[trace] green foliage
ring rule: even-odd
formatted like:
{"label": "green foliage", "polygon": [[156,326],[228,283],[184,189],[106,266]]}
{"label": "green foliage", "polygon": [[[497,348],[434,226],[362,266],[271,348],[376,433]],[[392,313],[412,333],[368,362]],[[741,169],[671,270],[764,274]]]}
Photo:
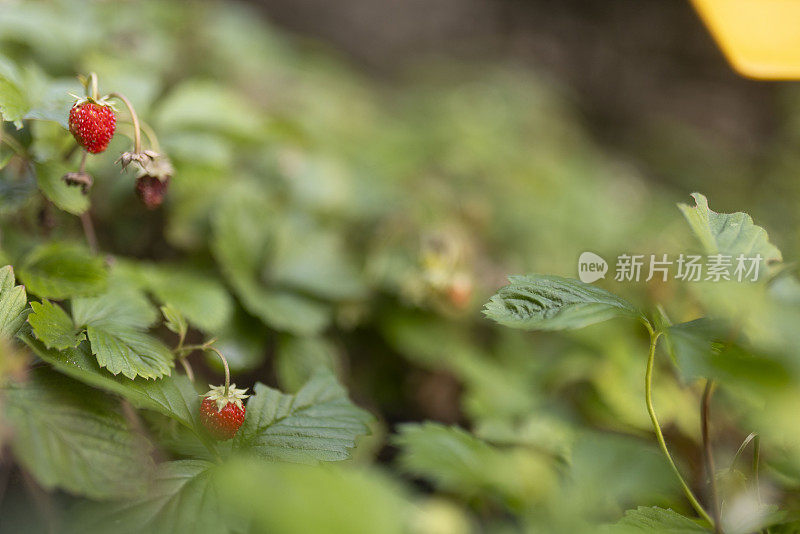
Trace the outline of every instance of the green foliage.
{"label": "green foliage", "polygon": [[28,321],[32,328],[33,334],[49,348],[60,350],[77,347],[86,337],[84,332],[77,329],[74,325],[71,318],[61,307],[44,299],[41,303],[32,302],[31,307],[33,311],[28,317]]}
{"label": "green foliage", "polygon": [[98,499],[108,499],[143,491],[151,464],[148,442],[133,429],[120,410],[119,403],[102,393],[46,369],[37,369],[26,383],[12,386],[5,391],[5,415],[14,427],[12,445],[15,456],[45,487],[59,487],[74,493]]}
{"label": "green foliage", "polygon": [[104,290],[107,282],[107,273],[100,258],[79,247],[62,243],[55,242],[37,247],[26,256],[21,265],[19,272],[20,277],[29,292],[43,298],[58,299],[96,294]]}
{"label": "green foliage", "polygon": [[484,310],[485,315],[503,325],[532,330],[558,330],[579,328],[616,317],[641,317],[640,313],[628,302],[602,289],[571,279],[547,275],[510,276],[510,284],[501,289],[487,303]]}
{"label": "green foliage", "polygon": [[25,319],[23,312],[27,305],[27,297],[25,287],[21,286],[15,286],[15,280],[13,268],[9,265],[0,268],[0,338],[10,338],[19,330]]}
{"label": "green foliage", "polygon": [[349,457],[349,450],[355,446],[356,438],[370,432],[365,424],[371,420],[370,415],[350,402],[345,391],[331,374],[322,372],[312,377],[295,395],[288,395],[259,383],[254,386],[254,396],[247,402],[247,417],[235,440],[235,448],[246,450],[266,459],[300,462],[316,460],[329,461],[343,460]]}
{"label": "green foliage", "polygon": [[[438,63],[378,83],[318,46],[306,46],[268,26],[259,12],[240,3],[30,1],[5,3],[0,18],[0,259],[0,327],[0,439],[11,475],[0,498],[0,531],[206,533],[391,532],[463,534],[467,532],[707,532],[674,473],[680,472],[711,514],[698,410],[704,381],[711,380],[710,433],[725,533],[791,532],[800,507],[799,359],[800,287],[792,258],[797,255],[796,110],[789,108],[759,146],[757,164],[692,134],[669,139],[628,157],[594,142],[570,95],[519,66]],[[146,212],[134,193],[136,174],[113,164],[133,143],[127,107],[117,105],[117,131],[107,151],[84,162],[94,182],[87,195],[61,178],[82,168],[82,154],[65,126],[73,94],[85,92],[73,75],[86,69],[98,74],[100,91],[127,94],[144,126],[142,146],[168,155],[175,169],[162,207]],[[706,254],[761,255],[769,267],[761,284],[664,282],[619,283],[609,276],[595,286],[569,278],[581,251],[678,255],[691,249],[681,211]],[[227,360],[232,382],[248,388],[245,421],[234,440],[217,443],[207,434],[198,411],[207,385],[225,384],[225,369],[213,347]],[[707,188],[713,203],[745,207],[771,236],[746,213],[713,213],[705,196],[694,194],[696,206],[673,208],[689,186]],[[652,405],[675,471],[653,433]],[[563,274],[515,276],[498,292],[505,274],[525,271]]]}
{"label": "green foliage", "polygon": [[204,534],[235,532],[226,520],[230,514],[226,510],[225,504],[215,479],[215,472],[218,468],[211,463],[194,460],[179,460],[160,464],[148,490],[141,498],[102,505],[93,504],[84,506],[74,512],[68,532],[80,532],[99,533],[112,531],[131,534],[145,532],[156,534],[164,534],[175,532],[176,525],[189,531]]}
{"label": "green foliage", "polygon": [[769,241],[767,233],[763,228],[754,224],[750,215],[740,212],[729,214],[717,213],[709,209],[708,202],[705,196],[699,193],[693,193],[692,196],[697,204],[694,208],[684,204],[679,204],[680,209],[707,254],[722,254],[734,256],[741,254],[748,258],[755,258],[759,253],[766,264],[782,261],[781,251]]}
{"label": "green foliage", "polygon": [[147,378],[158,378],[171,372],[173,354],[160,340],[147,334],[144,329],[153,323],[157,317],[157,313],[143,294],[137,290],[123,285],[112,285],[107,292],[96,297],[73,299],[73,314],[75,323],[86,329],[88,339],[99,364],[115,375],[120,373],[129,378],[140,376]]}
{"label": "green foliage", "polygon": [[638,509],[626,511],[624,518],[613,528],[608,529],[608,532],[632,533],[639,532],[670,534],[684,534],[698,532],[711,532],[707,529],[702,527],[695,522],[669,509],[653,507],[649,508],[639,507]]}

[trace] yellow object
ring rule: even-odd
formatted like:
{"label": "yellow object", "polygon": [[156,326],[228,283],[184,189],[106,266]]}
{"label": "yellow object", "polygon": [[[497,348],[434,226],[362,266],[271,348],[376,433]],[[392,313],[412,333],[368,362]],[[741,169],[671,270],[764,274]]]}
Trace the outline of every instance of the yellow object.
{"label": "yellow object", "polygon": [[690,0],[734,69],[742,75],[759,79],[800,79],[800,0]]}

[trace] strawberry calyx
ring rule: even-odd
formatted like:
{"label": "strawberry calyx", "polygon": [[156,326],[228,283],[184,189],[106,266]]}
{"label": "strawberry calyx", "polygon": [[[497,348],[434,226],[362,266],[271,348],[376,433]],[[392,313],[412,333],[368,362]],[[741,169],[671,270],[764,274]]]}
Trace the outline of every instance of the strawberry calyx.
{"label": "strawberry calyx", "polygon": [[235,384],[231,384],[227,388],[223,385],[219,386],[214,386],[209,384],[210,390],[203,397],[214,401],[219,412],[228,404],[231,403],[242,410],[243,406],[242,401],[251,395],[246,394],[247,388],[242,389],[236,388]]}

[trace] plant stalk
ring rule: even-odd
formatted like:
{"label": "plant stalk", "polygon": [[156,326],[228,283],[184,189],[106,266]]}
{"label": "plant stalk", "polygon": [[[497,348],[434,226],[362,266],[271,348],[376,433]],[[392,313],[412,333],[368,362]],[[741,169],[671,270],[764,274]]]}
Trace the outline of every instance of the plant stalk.
{"label": "plant stalk", "polygon": [[654,429],[659,446],[666,458],[672,471],[678,479],[681,486],[687,498],[692,506],[699,515],[711,525],[715,525],[714,521],[703,508],[684,479],[677,467],[668,449],[659,423],[654,408],[652,400],[652,377],[655,358],[655,353],[658,339],[661,333],[655,331],[649,323],[645,323],[650,335],[650,344],[645,377],[645,397],[647,409],[649,415]]}
{"label": "plant stalk", "polygon": [[134,135],[134,153],[141,153],[141,134],[138,116],[131,102],[121,93],[114,92],[109,94],[109,97],[116,98],[124,103],[128,110],[133,123]]}
{"label": "plant stalk", "polygon": [[707,379],[701,402],[701,428],[704,456],[704,461],[706,473],[709,480],[709,485],[711,496],[711,511],[714,519],[715,533],[722,534],[721,519],[721,514],[718,490],[716,480],[716,471],[714,461],[709,429],[710,402],[715,384],[713,380]]}

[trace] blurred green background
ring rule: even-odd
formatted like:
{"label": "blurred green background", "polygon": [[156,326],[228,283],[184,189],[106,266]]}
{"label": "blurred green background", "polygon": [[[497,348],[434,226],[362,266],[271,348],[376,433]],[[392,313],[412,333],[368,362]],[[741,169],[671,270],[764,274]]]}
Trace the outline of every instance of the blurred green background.
{"label": "blurred green background", "polygon": [[[566,334],[534,334],[504,329],[484,319],[479,309],[511,273],[536,272],[575,276],[579,253],[590,250],[610,259],[621,253],[678,253],[698,248],[675,204],[700,190],[718,212],[748,211],[792,264],[799,243],[800,97],[796,84],[751,82],[733,75],[685,2],[369,2],[365,1],[153,2],[17,1],[0,1],[0,87],[22,87],[20,98],[32,110],[19,131],[7,121],[4,132],[32,151],[41,167],[71,145],[63,130],[77,73],[97,72],[101,91],[123,91],[154,131],[176,170],[163,208],[147,212],[133,195],[133,179],[112,164],[129,143],[122,121],[109,151],[88,163],[95,180],[90,201],[101,249],[166,292],[192,291],[194,278],[207,285],[190,318],[204,334],[218,336],[240,386],[260,381],[294,392],[316,367],[334,368],[355,402],[375,415],[371,436],[362,439],[344,470],[317,470],[282,465],[234,463],[221,476],[221,484],[241,509],[257,510],[252,529],[267,532],[592,532],[640,504],[691,513],[655,444],[642,397],[647,338],[635,324],[613,322]],[[53,239],[82,240],[80,221],[43,199],[30,172],[10,164],[0,170],[0,254],[12,265],[36,244]],[[699,383],[682,380],[660,356],[654,398],[668,440],[693,487],[704,492],[699,442]],[[5,454],[0,474],[0,532],[60,529],[77,500],[66,493],[44,491]],[[649,309],[661,303],[675,323],[701,316],[703,305],[678,283],[619,284],[609,277],[599,284]],[[734,399],[721,395],[717,440],[719,465],[727,466],[748,429]],[[775,463],[793,464],[764,475],[775,502],[794,503],[798,456],[774,454]],[[220,370],[212,360],[197,363],[200,375],[218,381]]]}

